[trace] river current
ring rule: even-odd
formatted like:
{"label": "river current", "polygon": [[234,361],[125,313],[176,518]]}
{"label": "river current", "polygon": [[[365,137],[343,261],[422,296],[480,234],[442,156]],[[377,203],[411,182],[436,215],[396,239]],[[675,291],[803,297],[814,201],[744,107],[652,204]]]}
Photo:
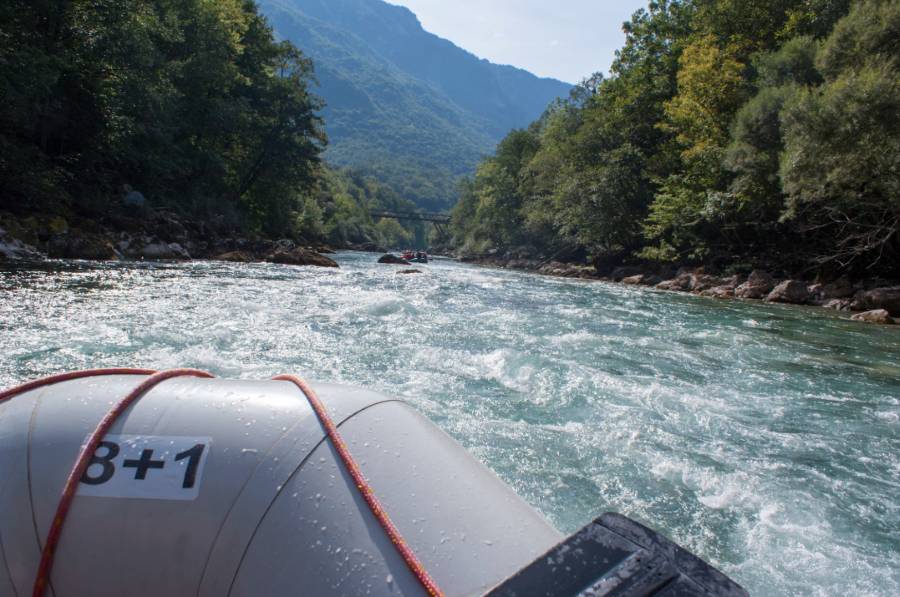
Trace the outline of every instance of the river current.
{"label": "river current", "polygon": [[899,595],[900,579],[900,330],[856,323],[822,310],[714,300],[600,283],[563,280],[439,261],[420,268],[421,275],[399,275],[369,254],[340,253],[341,270],[213,263],[155,264],[58,263],[0,268],[0,387],[60,371],[106,366],[197,367],[228,378],[261,378],[292,371],[316,380],[367,386],[408,400],[466,447],[562,530],[570,533],[605,511],[619,511],[659,530],[716,565],[756,595]]}

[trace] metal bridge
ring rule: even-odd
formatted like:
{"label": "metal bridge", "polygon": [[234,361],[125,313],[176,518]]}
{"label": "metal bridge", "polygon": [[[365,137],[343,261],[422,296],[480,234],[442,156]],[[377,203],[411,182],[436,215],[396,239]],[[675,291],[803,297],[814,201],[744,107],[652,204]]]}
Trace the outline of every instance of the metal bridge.
{"label": "metal bridge", "polygon": [[419,221],[432,223],[438,233],[442,237],[446,237],[448,232],[447,227],[451,220],[451,215],[440,213],[416,212],[380,211],[371,211],[370,214],[373,218],[382,218],[409,221]]}
{"label": "metal bridge", "polygon": [[451,217],[449,214],[420,212],[407,212],[385,211],[372,211],[370,215],[374,218],[382,218],[412,221],[422,221],[445,225],[450,223]]}

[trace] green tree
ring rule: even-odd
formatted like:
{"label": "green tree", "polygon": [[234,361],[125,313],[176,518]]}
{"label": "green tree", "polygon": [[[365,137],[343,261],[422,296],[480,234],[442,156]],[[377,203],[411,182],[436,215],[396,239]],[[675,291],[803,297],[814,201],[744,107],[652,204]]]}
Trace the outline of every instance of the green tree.
{"label": "green tree", "polygon": [[155,203],[197,215],[234,214],[236,227],[273,234],[290,233],[292,216],[314,183],[325,138],[316,112],[320,103],[308,93],[312,64],[289,44],[275,42],[270,28],[249,0],[49,0],[38,2],[11,0],[0,7],[0,90],[3,94],[0,109],[0,207],[20,212],[70,210],[92,218],[116,208],[125,183],[139,189]]}
{"label": "green tree", "polygon": [[782,115],[785,104],[803,88],[821,83],[821,77],[814,66],[818,45],[811,37],[798,37],[789,41],[777,51],[757,55],[754,61],[758,93],[738,110],[731,132],[731,141],[724,153],[723,165],[733,177],[726,191],[716,194],[720,200],[722,223],[732,241],[728,248],[733,256],[745,260],[776,261],[779,254],[785,257],[798,243],[798,239],[780,219],[786,206],[779,171],[783,145]]}
{"label": "green tree", "polygon": [[800,92],[787,107],[784,114],[785,146],[781,170],[788,201],[787,217],[803,229],[815,244],[820,264],[863,270],[881,266],[896,271],[900,253],[900,88],[900,2],[883,0],[866,0],[857,4],[827,39],[818,58],[818,66],[825,79],[824,85]]}
{"label": "green tree", "polygon": [[414,236],[411,232],[407,230],[396,220],[383,218],[376,224],[376,228],[380,236],[382,243],[388,248],[404,248],[409,247],[413,244]]}
{"label": "green tree", "polygon": [[625,25],[626,39],[608,78],[594,77],[579,88],[567,102],[557,102],[526,131],[517,132],[478,168],[475,178],[465,184],[453,218],[455,241],[470,252],[527,250],[534,256],[590,254],[600,266],[631,257],[717,264],[749,263],[805,271],[826,264],[841,272],[853,267],[897,273],[898,129],[897,73],[900,56],[896,0],[857,1],[849,17],[850,0],[695,0],[683,2],[653,2]]}
{"label": "green tree", "polygon": [[660,126],[674,134],[683,166],[665,180],[651,207],[646,229],[649,237],[659,242],[661,251],[654,255],[665,258],[677,257],[702,260],[708,257],[718,241],[717,236],[726,231],[722,225],[730,207],[723,204],[721,192],[727,187],[728,174],[723,165],[724,152],[729,140],[730,125],[735,113],[749,96],[750,88],[746,77],[747,65],[740,60],[741,50],[735,43],[721,48],[714,37],[707,35],[689,45],[681,56],[678,75],[678,93],[666,106],[666,119]]}

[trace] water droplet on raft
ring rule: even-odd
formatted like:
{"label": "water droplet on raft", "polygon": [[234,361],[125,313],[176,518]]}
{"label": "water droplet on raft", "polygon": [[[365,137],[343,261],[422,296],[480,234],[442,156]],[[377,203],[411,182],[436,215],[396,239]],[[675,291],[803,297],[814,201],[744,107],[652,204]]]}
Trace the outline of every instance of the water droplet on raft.
{"label": "water droplet on raft", "polygon": [[389,585],[393,583],[393,577],[390,573],[386,578],[386,581]]}

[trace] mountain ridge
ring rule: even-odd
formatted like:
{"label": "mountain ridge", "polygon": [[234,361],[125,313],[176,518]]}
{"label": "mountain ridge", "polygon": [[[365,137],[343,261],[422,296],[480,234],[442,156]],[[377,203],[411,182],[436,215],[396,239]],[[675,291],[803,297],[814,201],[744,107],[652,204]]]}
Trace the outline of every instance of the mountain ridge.
{"label": "mountain ridge", "polygon": [[568,95],[570,84],[537,76],[511,65],[497,65],[425,30],[418,18],[410,9],[378,0],[260,0],[260,5],[279,37],[291,41],[313,60],[320,85],[317,92],[325,101],[324,116],[330,141],[326,159],[334,165],[351,167],[372,174],[426,209],[445,209],[454,203],[459,177],[472,173],[479,160],[490,153],[511,129],[527,126],[556,98]]}

